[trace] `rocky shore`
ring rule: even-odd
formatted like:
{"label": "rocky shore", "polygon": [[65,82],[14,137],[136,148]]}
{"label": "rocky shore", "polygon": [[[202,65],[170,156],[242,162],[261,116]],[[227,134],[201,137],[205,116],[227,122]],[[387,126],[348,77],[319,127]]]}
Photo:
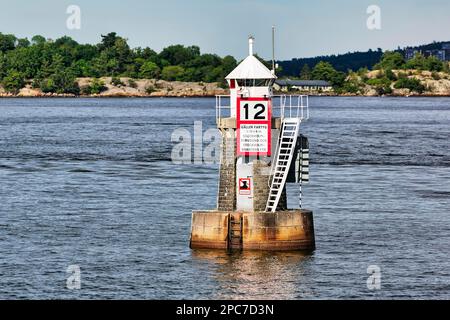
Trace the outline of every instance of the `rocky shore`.
{"label": "rocky shore", "polygon": [[[390,96],[400,96],[409,97],[407,96],[445,97],[450,96],[450,75],[443,72],[435,72],[415,70],[392,70],[393,75],[398,78],[402,75],[409,79],[417,79],[424,88],[423,92],[416,92],[412,90],[404,88],[396,88],[394,80],[390,86],[391,93],[383,95]],[[351,96],[365,96],[372,97],[380,95],[376,87],[369,85],[361,79],[361,76],[355,76],[355,80],[360,88],[360,94],[344,94]],[[365,77],[369,79],[377,79],[383,76],[382,71],[378,70],[374,70],[367,73]]]}
{"label": "rocky shore", "polygon": [[[104,90],[97,94],[80,94],[79,97],[208,97],[218,95],[227,94],[228,90],[221,88],[219,83],[187,82],[157,80],[153,79],[140,79],[132,80],[129,78],[120,78],[121,84],[113,84],[111,77],[99,78],[104,84]],[[0,97],[76,97],[72,94],[44,93],[41,89],[33,88],[30,82],[16,94],[6,92],[0,85]],[[89,86],[92,81],[92,78],[78,78],[77,81],[82,93],[84,88]]]}
{"label": "rocky shore", "polygon": [[[104,85],[103,90],[96,94],[85,94],[81,93],[78,97],[212,97],[216,95],[225,95],[230,92],[218,83],[191,82],[169,81],[150,79],[140,79],[120,78],[120,84],[114,83],[111,77],[99,78]],[[396,89],[392,83],[391,87],[392,91],[390,94],[382,94],[388,96],[416,96],[439,97],[450,96],[450,75],[442,72],[437,73],[428,71],[406,70],[399,71],[393,70],[394,74],[397,76],[401,73],[406,73],[409,78],[418,79],[425,89],[420,93],[412,91],[408,89]],[[310,92],[289,92],[292,94],[297,94],[301,93],[306,94],[324,96],[365,96],[369,97],[380,96],[379,92],[376,87],[367,84],[367,81],[363,81],[359,75],[353,80],[359,86],[359,93],[345,93],[337,94],[332,92],[328,93]],[[6,92],[0,85],[0,97],[76,97],[74,94],[45,93],[41,89],[32,87],[32,81],[28,81],[28,84],[16,94]],[[93,78],[78,78],[77,82],[82,92],[84,88],[88,87],[92,82]],[[369,71],[365,76],[367,79],[375,79],[380,77],[380,71]],[[282,94],[288,94],[286,91]]]}

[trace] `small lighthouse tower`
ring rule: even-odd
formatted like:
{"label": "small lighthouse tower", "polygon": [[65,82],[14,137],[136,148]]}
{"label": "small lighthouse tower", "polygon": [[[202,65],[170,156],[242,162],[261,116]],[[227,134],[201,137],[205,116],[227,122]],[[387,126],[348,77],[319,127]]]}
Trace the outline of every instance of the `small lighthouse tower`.
{"label": "small lighthouse tower", "polygon": [[[301,201],[301,184],[309,181],[309,152],[308,139],[300,133],[301,123],[309,118],[308,96],[273,96],[273,85],[277,77],[274,70],[270,70],[254,56],[254,37],[249,37],[249,55],[226,77],[230,90],[230,96],[216,96],[216,111],[217,125],[222,134],[222,138],[217,206],[215,210],[193,212],[190,247],[195,249],[210,248],[237,250],[315,250],[313,211],[303,209]],[[298,183],[300,192],[298,209],[287,209],[286,183]]]}

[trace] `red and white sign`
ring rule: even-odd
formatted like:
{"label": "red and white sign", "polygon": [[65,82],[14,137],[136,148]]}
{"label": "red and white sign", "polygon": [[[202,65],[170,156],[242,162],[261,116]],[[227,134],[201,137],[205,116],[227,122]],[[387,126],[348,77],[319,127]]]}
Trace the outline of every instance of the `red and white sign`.
{"label": "red and white sign", "polygon": [[243,156],[270,156],[271,152],[271,100],[266,98],[237,98],[237,154]]}
{"label": "red and white sign", "polygon": [[239,181],[239,194],[242,195],[251,195],[251,178],[240,178]]}

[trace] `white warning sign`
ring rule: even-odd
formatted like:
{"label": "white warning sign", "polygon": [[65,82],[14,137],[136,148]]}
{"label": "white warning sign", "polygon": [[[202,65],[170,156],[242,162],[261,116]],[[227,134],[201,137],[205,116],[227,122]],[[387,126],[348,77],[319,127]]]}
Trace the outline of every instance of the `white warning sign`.
{"label": "white warning sign", "polygon": [[241,124],[239,130],[239,153],[244,154],[265,154],[269,153],[269,144],[268,135],[269,126],[266,124]]}
{"label": "white warning sign", "polygon": [[266,98],[238,98],[237,105],[237,151],[238,155],[253,156],[270,156],[271,150],[271,100]]}

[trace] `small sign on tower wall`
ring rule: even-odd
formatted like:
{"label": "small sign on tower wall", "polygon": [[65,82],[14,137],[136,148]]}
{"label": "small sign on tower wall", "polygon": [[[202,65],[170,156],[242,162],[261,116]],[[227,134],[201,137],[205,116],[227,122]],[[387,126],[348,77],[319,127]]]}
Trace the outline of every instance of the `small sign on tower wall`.
{"label": "small sign on tower wall", "polygon": [[252,194],[251,185],[251,178],[240,178],[239,181],[239,195],[250,195]]}

